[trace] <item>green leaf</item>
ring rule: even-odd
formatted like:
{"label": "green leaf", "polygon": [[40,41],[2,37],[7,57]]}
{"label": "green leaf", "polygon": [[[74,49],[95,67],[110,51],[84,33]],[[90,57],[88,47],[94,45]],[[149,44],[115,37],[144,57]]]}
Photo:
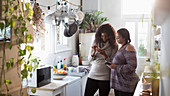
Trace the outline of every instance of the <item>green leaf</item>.
{"label": "green leaf", "polygon": [[31,91],[32,93],[36,93],[36,88],[32,88]]}
{"label": "green leaf", "polygon": [[24,69],[21,71],[22,79],[27,78],[28,74],[28,71],[25,69]]}
{"label": "green leaf", "polygon": [[20,29],[18,27],[14,29],[14,32],[16,36],[18,33],[18,29]]}
{"label": "green leaf", "polygon": [[32,72],[30,75],[31,79],[32,77]]}
{"label": "green leaf", "polygon": [[19,51],[19,56],[23,56],[26,55],[26,50],[23,50],[19,49],[18,53]]}
{"label": "green leaf", "polygon": [[10,42],[9,47],[10,51],[12,48],[12,44]]}
{"label": "green leaf", "polygon": [[34,46],[32,46],[26,45],[25,50],[32,51],[34,48]]}
{"label": "green leaf", "polygon": [[14,8],[10,8],[10,9],[11,14],[14,10]]}
{"label": "green leaf", "polygon": [[34,11],[32,10],[30,10],[28,14],[28,18],[34,17],[33,16]]}
{"label": "green leaf", "polygon": [[30,4],[31,3],[25,3],[26,9],[27,10],[31,9],[29,8]]}
{"label": "green leaf", "polygon": [[20,15],[18,19],[20,21],[24,20],[23,19],[22,15]]}
{"label": "green leaf", "polygon": [[17,10],[18,6],[17,4],[15,7],[14,5],[14,10]]}
{"label": "green leaf", "polygon": [[24,64],[24,69],[27,69],[27,64]]}
{"label": "green leaf", "polygon": [[30,52],[28,59],[30,58],[32,54]]}
{"label": "green leaf", "polygon": [[23,64],[23,60],[22,59],[18,59],[17,63],[18,62],[21,66]]}
{"label": "green leaf", "polygon": [[27,19],[30,23],[31,20],[32,19],[28,17]]}
{"label": "green leaf", "polygon": [[15,21],[12,21],[12,28],[14,28],[16,23]]}
{"label": "green leaf", "polygon": [[34,46],[31,46],[31,50],[35,49],[34,48]]}
{"label": "green leaf", "polygon": [[37,64],[33,69],[33,73],[35,71],[38,66]]}
{"label": "green leaf", "polygon": [[9,12],[8,11],[9,6],[6,4],[5,7],[5,13]]}
{"label": "green leaf", "polygon": [[12,16],[13,19],[17,19],[17,16],[13,15]]}
{"label": "green leaf", "polygon": [[26,23],[24,22],[21,24],[24,26],[26,26]]}
{"label": "green leaf", "polygon": [[24,42],[23,41],[22,39],[19,39],[19,42],[20,44]]}
{"label": "green leaf", "polygon": [[3,30],[4,28],[4,23],[0,22],[0,29]]}
{"label": "green leaf", "polygon": [[30,71],[31,72],[33,68],[32,64],[31,64],[29,65],[28,66],[28,71]]}
{"label": "green leaf", "polygon": [[14,63],[14,58],[11,58],[10,63],[11,63],[11,67],[13,67]]}
{"label": "green leaf", "polygon": [[6,79],[5,78],[4,83],[8,85],[12,83],[10,80]]}
{"label": "green leaf", "polygon": [[10,68],[10,63],[8,61],[6,64],[7,70]]}
{"label": "green leaf", "polygon": [[27,42],[29,42],[30,43],[32,39],[33,39],[32,34],[27,34],[26,36]]}
{"label": "green leaf", "polygon": [[22,27],[21,30],[22,34],[23,33],[28,29],[26,27]]}

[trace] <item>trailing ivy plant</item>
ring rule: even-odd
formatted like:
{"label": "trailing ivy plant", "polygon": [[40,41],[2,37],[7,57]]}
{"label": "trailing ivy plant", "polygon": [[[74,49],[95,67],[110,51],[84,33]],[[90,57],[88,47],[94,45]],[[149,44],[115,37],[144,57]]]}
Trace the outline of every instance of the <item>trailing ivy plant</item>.
{"label": "trailing ivy plant", "polygon": [[[4,35],[3,44],[3,57],[1,57],[2,61],[2,66],[0,66],[1,70],[0,79],[0,88],[2,87],[2,84],[5,84],[6,90],[6,92],[3,92],[0,90],[0,95],[5,94],[3,95],[11,96],[11,94],[9,94],[9,90],[8,86],[13,83],[7,77],[6,79],[5,73],[11,68],[15,68],[12,66],[16,65],[17,67],[18,73],[17,71],[18,77],[23,81],[25,78],[26,80],[28,76],[32,77],[32,72],[35,71],[35,70],[38,65],[40,61],[40,59],[32,56],[32,50],[35,48],[29,43],[33,42],[33,37],[31,33],[30,35],[27,28],[28,26],[28,22],[30,25],[34,25],[30,23],[32,19],[33,13],[32,7],[30,3],[25,3],[20,1],[22,0],[3,0],[2,7],[5,7],[3,11],[4,21],[6,22],[2,23],[1,21],[0,26],[1,30],[4,30]],[[18,49],[18,53],[17,54],[18,56],[16,60],[13,58],[11,58],[8,62],[6,59],[6,44],[7,46],[5,39],[6,41],[6,28],[9,27],[10,25],[13,33],[14,35],[15,33],[16,40],[8,44],[10,50],[12,49],[13,45],[16,45]],[[20,95],[21,96],[23,95],[22,89],[22,86],[21,84]],[[20,72],[20,66],[23,66]],[[25,47],[21,48],[21,46],[22,45]],[[35,93],[35,89],[33,89],[34,91]]]}

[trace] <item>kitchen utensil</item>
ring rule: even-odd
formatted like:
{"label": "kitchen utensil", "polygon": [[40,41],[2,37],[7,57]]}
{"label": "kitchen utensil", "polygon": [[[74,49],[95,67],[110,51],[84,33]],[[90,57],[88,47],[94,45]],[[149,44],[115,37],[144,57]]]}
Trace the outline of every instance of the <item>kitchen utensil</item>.
{"label": "kitchen utensil", "polygon": [[78,28],[77,24],[74,22],[74,23],[69,25],[66,23],[64,23],[65,28],[64,32],[64,36],[69,37],[70,37],[74,34],[75,34]]}
{"label": "kitchen utensil", "polygon": [[76,16],[77,14],[77,18],[78,24],[81,24],[84,18],[84,13],[81,11],[77,11]]}

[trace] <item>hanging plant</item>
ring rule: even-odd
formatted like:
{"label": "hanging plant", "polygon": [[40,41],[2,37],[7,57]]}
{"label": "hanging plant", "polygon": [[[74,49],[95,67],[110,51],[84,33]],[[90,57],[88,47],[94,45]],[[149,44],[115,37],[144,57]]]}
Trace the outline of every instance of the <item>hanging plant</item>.
{"label": "hanging plant", "polygon": [[[34,48],[35,47],[27,43],[29,43],[33,42],[33,38],[32,34],[29,34],[28,31],[27,26],[28,28],[28,22],[32,22],[31,21],[33,14],[32,5],[31,7],[30,3],[25,3],[25,4],[19,0],[6,0],[2,2],[6,5],[2,6],[5,7],[3,11],[2,9],[4,16],[4,21],[6,22],[2,23],[0,21],[0,26],[1,30],[5,30],[3,37],[4,35],[4,37],[2,45],[3,47],[2,49],[3,57],[1,57],[2,61],[0,68],[1,69],[0,72],[0,96],[3,94],[4,95],[10,96],[12,95],[8,92],[10,91],[9,85],[13,84],[12,83],[12,81],[7,78],[6,77],[6,72],[10,69],[15,68],[12,66],[17,66],[17,70],[18,78],[22,79],[20,80],[22,81],[28,77],[29,76],[31,77],[32,74],[28,74],[34,71],[38,65],[40,61],[39,58],[35,57],[32,56],[32,51]],[[8,44],[10,51],[13,47],[13,45],[16,45],[18,49],[17,57],[14,57],[10,58],[7,62],[6,57],[6,44],[7,46],[5,39],[6,41],[6,27],[7,29],[10,25],[12,30],[15,35],[16,41]],[[24,95],[23,94],[22,89],[22,85],[20,87],[20,96]],[[25,47],[21,49],[21,44],[25,45],[23,46]],[[20,66],[23,66],[23,69],[20,70]],[[5,85],[5,88],[2,88],[2,85]],[[2,89],[6,89],[6,91],[2,91]],[[23,8],[26,7],[26,9]],[[13,74],[15,74],[14,72]],[[22,84],[22,82],[20,83]]]}
{"label": "hanging plant", "polygon": [[33,8],[34,13],[33,16],[33,18],[32,19],[35,25],[34,30],[36,33],[36,38],[38,38],[39,34],[40,33],[43,37],[44,35],[45,30],[46,32],[44,20],[45,16],[45,14],[40,7],[36,2],[36,0]]}

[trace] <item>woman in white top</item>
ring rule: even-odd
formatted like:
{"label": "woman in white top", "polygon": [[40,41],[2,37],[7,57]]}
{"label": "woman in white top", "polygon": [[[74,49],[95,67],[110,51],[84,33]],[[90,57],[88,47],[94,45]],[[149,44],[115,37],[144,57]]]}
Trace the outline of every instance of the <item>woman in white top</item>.
{"label": "woman in white top", "polygon": [[90,54],[88,57],[88,59],[92,65],[91,68],[90,72],[88,76],[87,83],[86,82],[85,96],[93,96],[98,89],[99,89],[99,95],[102,96],[108,96],[110,89],[110,70],[105,63],[106,61],[111,62],[112,60],[112,58],[116,52],[117,52],[118,48],[115,38],[116,31],[114,29],[110,24],[102,24],[98,29],[95,35],[95,39],[93,44],[92,47]]}

